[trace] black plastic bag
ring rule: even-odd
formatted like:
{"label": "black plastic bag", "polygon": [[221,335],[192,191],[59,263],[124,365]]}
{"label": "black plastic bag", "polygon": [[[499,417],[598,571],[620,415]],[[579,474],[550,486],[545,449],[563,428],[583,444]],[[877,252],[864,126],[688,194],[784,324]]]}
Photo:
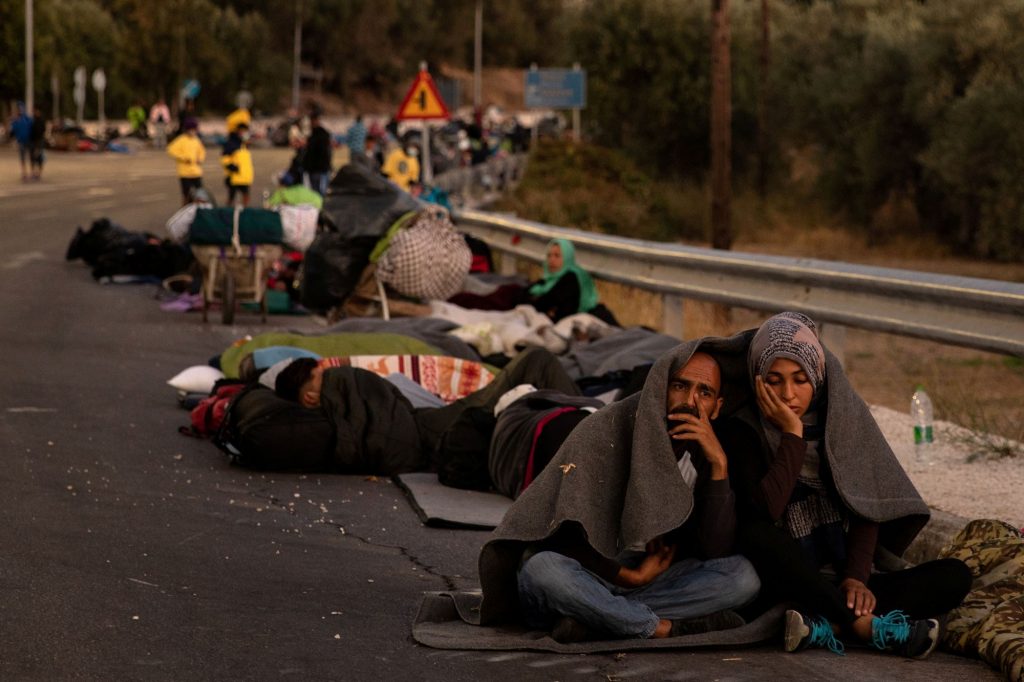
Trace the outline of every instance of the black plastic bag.
{"label": "black plastic bag", "polygon": [[300,289],[300,300],[303,306],[310,310],[321,313],[343,303],[356,287],[362,272],[369,262],[369,257],[379,238],[371,236],[351,238],[335,232],[321,232],[306,251],[302,267]]}

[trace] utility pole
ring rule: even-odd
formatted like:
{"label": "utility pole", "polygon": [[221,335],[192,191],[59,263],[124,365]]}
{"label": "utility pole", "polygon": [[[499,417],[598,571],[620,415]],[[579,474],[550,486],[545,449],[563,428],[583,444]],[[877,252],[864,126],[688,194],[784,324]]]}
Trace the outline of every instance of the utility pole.
{"label": "utility pole", "polygon": [[293,57],[292,90],[292,107],[297,111],[299,108],[300,92],[300,75],[301,53],[302,31],[302,0],[296,0],[296,6],[294,36]]}
{"label": "utility pole", "polygon": [[770,27],[769,0],[761,0],[761,40],[759,56],[759,73],[757,127],[757,151],[758,155],[757,180],[757,188],[759,195],[762,199],[766,196],[768,153],[767,109],[769,97],[770,45]]}
{"label": "utility pole", "polygon": [[711,0],[712,31],[711,36],[711,110],[710,123],[711,179],[711,213],[712,247],[718,249],[730,249],[732,244],[731,217],[731,92],[729,0]]}
{"label": "utility pole", "polygon": [[474,66],[473,89],[473,102],[474,112],[479,111],[482,104],[482,47],[483,13],[483,0],[476,0],[475,17],[474,46]]}
{"label": "utility pole", "polygon": [[33,25],[33,0],[25,0],[25,103],[27,115],[32,116],[34,111],[34,49],[33,38],[34,34]]}

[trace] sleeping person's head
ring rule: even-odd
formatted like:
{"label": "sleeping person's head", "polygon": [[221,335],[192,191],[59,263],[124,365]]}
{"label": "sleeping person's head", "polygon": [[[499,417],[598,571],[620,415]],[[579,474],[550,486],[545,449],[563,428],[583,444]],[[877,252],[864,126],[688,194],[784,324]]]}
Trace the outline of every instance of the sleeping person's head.
{"label": "sleeping person's head", "polygon": [[315,358],[296,358],[278,374],[275,383],[275,392],[281,398],[299,403],[308,408],[317,408],[320,404],[320,398],[323,369]]}

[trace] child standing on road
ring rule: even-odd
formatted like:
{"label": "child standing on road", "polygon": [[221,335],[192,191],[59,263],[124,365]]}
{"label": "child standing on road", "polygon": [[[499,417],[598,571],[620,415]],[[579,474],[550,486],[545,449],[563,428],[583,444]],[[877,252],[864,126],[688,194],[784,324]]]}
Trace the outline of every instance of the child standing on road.
{"label": "child standing on road", "polygon": [[183,124],[183,133],[175,138],[167,147],[167,152],[177,163],[177,172],[179,177],[184,204],[188,204],[191,200],[192,191],[202,188],[202,164],[205,159],[205,149],[198,135],[198,122],[193,118],[187,118]]}
{"label": "child standing on road", "polygon": [[237,124],[236,129],[230,133],[223,147],[221,162],[226,173],[225,182],[228,192],[228,205],[235,205],[237,195],[242,206],[248,206],[250,197],[250,189],[254,176],[254,171],[251,154],[247,145],[249,137],[249,127],[245,122]]}

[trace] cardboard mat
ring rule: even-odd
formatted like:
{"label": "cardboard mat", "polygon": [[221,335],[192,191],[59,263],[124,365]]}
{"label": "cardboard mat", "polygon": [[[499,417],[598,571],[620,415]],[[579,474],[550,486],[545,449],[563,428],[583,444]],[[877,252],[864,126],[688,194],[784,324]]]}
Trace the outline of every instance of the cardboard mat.
{"label": "cardboard mat", "polygon": [[439,482],[436,473],[407,473],[395,476],[395,481],[406,491],[415,510],[426,525],[454,528],[483,529],[492,529],[498,525],[508,508],[513,503],[511,499],[498,494],[458,489],[443,485]]}

